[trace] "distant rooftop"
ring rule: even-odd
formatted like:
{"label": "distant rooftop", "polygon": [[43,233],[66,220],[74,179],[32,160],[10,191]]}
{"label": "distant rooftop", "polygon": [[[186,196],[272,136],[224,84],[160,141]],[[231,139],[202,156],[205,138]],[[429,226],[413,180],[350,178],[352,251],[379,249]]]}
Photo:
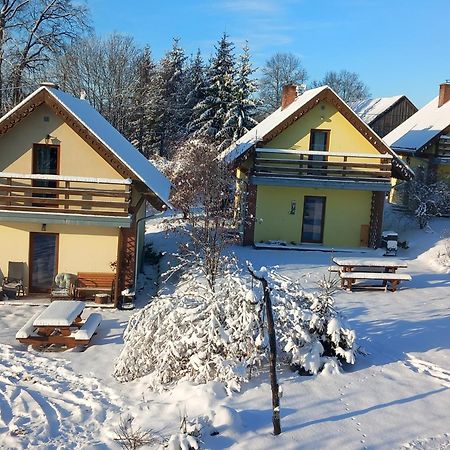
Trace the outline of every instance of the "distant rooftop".
{"label": "distant rooftop", "polygon": [[376,98],[357,101],[348,103],[349,105],[357,115],[369,125],[373,122],[382,114],[397,103],[404,95],[398,95],[400,96],[384,97]]}

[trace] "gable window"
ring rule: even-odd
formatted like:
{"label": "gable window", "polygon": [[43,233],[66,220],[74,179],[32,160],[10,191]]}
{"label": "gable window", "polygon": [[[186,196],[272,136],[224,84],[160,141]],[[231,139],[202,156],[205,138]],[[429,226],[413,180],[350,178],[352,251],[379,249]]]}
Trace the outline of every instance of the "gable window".
{"label": "gable window", "polygon": [[[43,144],[34,144],[33,149],[32,173],[42,175],[57,175],[59,172],[59,146]],[[33,187],[39,188],[33,193],[33,197],[48,198],[53,198],[57,195],[45,192],[50,188],[57,188],[57,181],[53,180],[43,180],[33,180]],[[40,202],[37,202],[37,205],[44,205]]]}
{"label": "gable window", "polygon": [[[312,152],[324,152],[328,151],[329,145],[329,140],[330,130],[316,130],[312,129],[310,133],[310,143],[309,150]],[[320,155],[311,154],[308,159],[311,161],[317,161],[317,163],[308,164],[308,169],[313,169],[308,171],[308,175],[326,175],[326,165],[321,163],[327,160],[327,155]]]}

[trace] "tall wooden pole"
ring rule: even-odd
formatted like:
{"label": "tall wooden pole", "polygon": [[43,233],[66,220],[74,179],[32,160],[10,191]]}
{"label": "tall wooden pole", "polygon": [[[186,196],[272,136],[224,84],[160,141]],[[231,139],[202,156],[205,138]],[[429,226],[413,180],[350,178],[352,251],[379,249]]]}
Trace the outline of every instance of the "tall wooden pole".
{"label": "tall wooden pole", "polygon": [[276,339],[272,306],[270,295],[270,291],[267,280],[263,277],[258,277],[250,267],[248,269],[251,275],[262,283],[265,307],[266,309],[268,334],[269,338],[269,366],[271,386],[272,396],[272,419],[274,435],[278,435],[281,433],[280,414],[280,410],[279,387],[277,379],[276,366],[277,357],[276,346]]}

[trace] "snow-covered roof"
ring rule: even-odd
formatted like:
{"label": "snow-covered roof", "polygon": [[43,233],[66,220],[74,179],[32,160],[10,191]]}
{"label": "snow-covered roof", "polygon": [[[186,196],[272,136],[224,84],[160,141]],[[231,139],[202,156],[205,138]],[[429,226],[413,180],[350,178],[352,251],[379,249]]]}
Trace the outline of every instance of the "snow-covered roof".
{"label": "snow-covered roof", "polygon": [[164,204],[169,205],[169,197],[171,185],[169,180],[157,169],[115,128],[94,108],[90,105],[88,101],[77,98],[67,93],[53,87],[45,86],[41,86],[0,119],[0,125],[34,97],[41,92],[45,91],[50,95],[94,135],[122,163],[157,196]]}
{"label": "snow-covered roof", "polygon": [[439,97],[436,97],[404,122],[384,137],[385,142],[395,150],[399,150],[412,153],[421,149],[450,126],[450,101],[438,108]]}
{"label": "snow-covered roof", "polygon": [[396,103],[403,97],[401,94],[400,96],[384,97],[371,99],[361,100],[349,103],[349,105],[358,116],[367,123],[370,124],[378,118],[382,114],[390,108]]}
{"label": "snow-covered roof", "polygon": [[228,163],[234,160],[243,154],[260,140],[262,140],[266,134],[270,133],[274,128],[280,124],[317,95],[329,87],[327,86],[323,86],[317,88],[311,89],[298,96],[290,105],[283,109],[279,108],[258,124],[220,154],[219,157]]}

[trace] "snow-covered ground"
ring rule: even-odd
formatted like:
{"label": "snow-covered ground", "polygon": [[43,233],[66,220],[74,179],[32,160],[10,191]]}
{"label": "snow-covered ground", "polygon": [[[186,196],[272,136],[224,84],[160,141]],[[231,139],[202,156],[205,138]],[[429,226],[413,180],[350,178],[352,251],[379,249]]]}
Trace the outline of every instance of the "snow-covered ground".
{"label": "snow-covered ground", "polygon": [[[280,375],[283,392],[281,415],[283,433],[277,437],[272,436],[270,387],[267,373],[246,384],[241,393],[228,396],[217,382],[199,386],[184,382],[172,390],[157,395],[148,389],[145,378],[126,384],[120,384],[111,377],[114,359],[120,352],[123,332],[131,312],[105,310],[99,332],[87,350],[46,353],[29,350],[14,340],[15,333],[39,307],[10,306],[0,305],[0,448],[85,449],[112,449],[120,447],[114,440],[116,428],[121,418],[131,414],[137,427],[150,428],[159,436],[167,436],[177,431],[181,418],[185,413],[191,418],[202,416],[204,427],[202,448],[282,449],[394,449],[398,448],[431,449],[450,448],[450,309],[450,278],[445,260],[447,241],[443,237],[450,226],[450,219],[437,219],[427,231],[408,228],[399,238],[408,240],[410,249],[400,251],[398,258],[407,260],[413,280],[395,293],[373,290],[337,293],[336,305],[348,317],[368,355],[359,358],[355,366],[347,367],[344,374],[301,377],[284,368]],[[330,263],[331,253],[281,250],[263,250],[235,247],[234,251],[242,261],[251,260],[255,267],[278,265],[284,274],[301,279],[306,288],[314,288],[314,281],[323,274]],[[174,239],[164,239],[164,232],[154,225],[147,236],[156,241],[157,249],[172,250]]]}

